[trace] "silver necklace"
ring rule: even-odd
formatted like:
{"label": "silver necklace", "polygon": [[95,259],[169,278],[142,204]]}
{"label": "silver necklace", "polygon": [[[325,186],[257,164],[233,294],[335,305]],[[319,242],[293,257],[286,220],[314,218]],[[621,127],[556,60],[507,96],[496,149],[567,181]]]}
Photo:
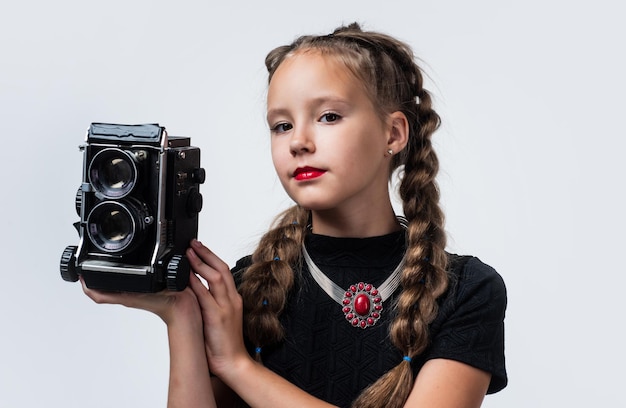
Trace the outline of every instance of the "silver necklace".
{"label": "silver necklace", "polygon": [[401,272],[405,263],[405,257],[403,257],[399,264],[385,281],[377,288],[371,284],[363,282],[359,282],[351,285],[345,290],[339,286],[325,275],[313,261],[307,251],[303,243],[303,255],[312,277],[317,283],[327,294],[332,299],[340,305],[347,321],[353,326],[365,329],[376,324],[376,322],[380,319],[383,308],[383,302],[389,298],[395,291],[399,285]]}

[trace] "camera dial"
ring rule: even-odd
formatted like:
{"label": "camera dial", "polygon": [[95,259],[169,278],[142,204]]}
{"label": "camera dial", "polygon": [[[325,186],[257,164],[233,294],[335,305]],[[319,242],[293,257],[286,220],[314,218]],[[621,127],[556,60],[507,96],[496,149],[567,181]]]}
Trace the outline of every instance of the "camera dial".
{"label": "camera dial", "polygon": [[60,272],[62,277],[65,281],[72,282],[76,282],[78,279],[78,274],[75,267],[77,246],[67,246],[63,252],[60,263]]}

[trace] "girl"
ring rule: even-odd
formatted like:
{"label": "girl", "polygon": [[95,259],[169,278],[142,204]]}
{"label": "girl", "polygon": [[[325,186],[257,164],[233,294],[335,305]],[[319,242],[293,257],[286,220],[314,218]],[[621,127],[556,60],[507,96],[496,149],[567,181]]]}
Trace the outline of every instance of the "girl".
{"label": "girl", "polygon": [[[253,407],[347,406],[362,407],[479,407],[485,394],[498,391],[506,385],[503,327],[507,293],[499,274],[476,258],[448,254],[436,181],[438,162],[430,138],[440,124],[429,94],[422,86],[422,74],[408,46],[389,36],[362,30],[354,23],[325,36],[303,36],[290,45],[275,49],[265,58],[269,74],[267,109],[273,163],[283,186],[296,205],[280,215],[252,255],[239,261],[233,271],[199,241],[193,241],[187,255],[195,273],[207,281],[208,290],[194,274],[189,287],[184,292],[142,295],[101,293],[84,289],[98,303],[119,303],[156,312],[167,323],[170,348],[170,406],[232,406],[241,402]],[[405,216],[395,216],[388,188],[393,171],[402,168],[400,191]]]}

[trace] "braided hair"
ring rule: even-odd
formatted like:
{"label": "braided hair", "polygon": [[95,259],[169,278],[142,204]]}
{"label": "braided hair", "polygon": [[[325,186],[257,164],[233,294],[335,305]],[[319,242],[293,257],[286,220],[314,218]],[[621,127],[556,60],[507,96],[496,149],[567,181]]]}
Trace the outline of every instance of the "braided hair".
{"label": "braided hair", "polygon": [[[414,383],[410,361],[427,347],[429,340],[428,328],[438,312],[437,298],[443,294],[448,287],[446,245],[443,213],[439,205],[440,194],[435,179],[440,164],[432,146],[431,137],[440,125],[440,118],[432,108],[431,95],[423,87],[423,76],[410,47],[401,41],[382,33],[363,31],[357,23],[338,28],[330,35],[300,37],[291,44],[276,48],[267,55],[266,62],[270,81],[279,65],[288,57],[298,52],[314,50],[339,61],[363,84],[381,119],[392,112],[401,111],[409,122],[408,145],[392,159],[389,177],[395,169],[401,168],[399,192],[407,222],[407,252],[401,278],[402,290],[397,301],[395,318],[390,326],[390,340],[406,357],[396,366],[363,391],[354,403],[354,407],[402,407],[406,401]],[[279,319],[294,281],[294,270],[300,270],[302,247],[310,212],[296,205],[279,216],[272,227],[262,238],[252,257],[252,264],[243,274],[240,289],[244,302],[244,329],[249,341],[257,346],[257,351],[263,346],[281,341],[285,335]],[[258,293],[264,293],[267,298],[259,299]]]}

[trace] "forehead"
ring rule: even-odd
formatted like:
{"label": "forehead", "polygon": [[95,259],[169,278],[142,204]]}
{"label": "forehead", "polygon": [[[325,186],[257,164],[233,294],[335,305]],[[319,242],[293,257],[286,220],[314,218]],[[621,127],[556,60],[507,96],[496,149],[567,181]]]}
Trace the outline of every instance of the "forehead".
{"label": "forehead", "polygon": [[268,104],[278,96],[293,95],[302,96],[320,91],[331,90],[344,93],[348,96],[355,97],[359,94],[367,96],[367,90],[362,81],[356,77],[339,56],[314,49],[297,50],[285,58],[275,71],[269,84],[268,95]]}
{"label": "forehead", "polygon": [[270,82],[270,86],[275,81],[276,77],[284,77],[290,75],[294,75],[315,77],[325,73],[329,73],[343,80],[350,76],[350,72],[345,64],[343,64],[339,58],[333,54],[314,49],[307,49],[294,52],[286,56],[282,62],[277,68]]}

